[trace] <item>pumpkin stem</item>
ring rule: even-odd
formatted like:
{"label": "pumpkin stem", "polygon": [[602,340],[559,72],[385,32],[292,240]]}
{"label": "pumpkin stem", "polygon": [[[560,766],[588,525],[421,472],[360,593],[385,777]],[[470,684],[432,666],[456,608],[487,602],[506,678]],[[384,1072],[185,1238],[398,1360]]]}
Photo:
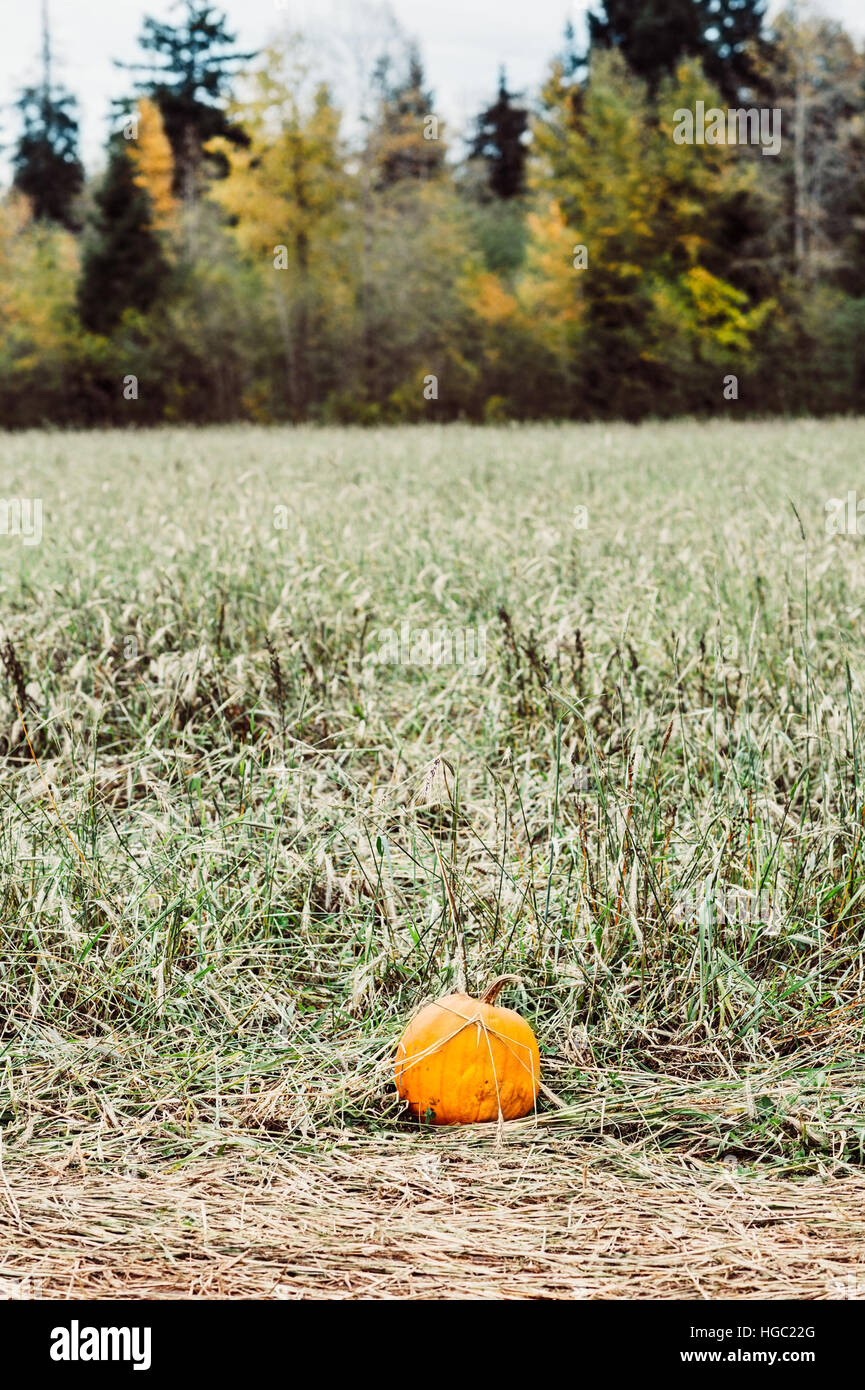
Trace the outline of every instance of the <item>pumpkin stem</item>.
{"label": "pumpkin stem", "polygon": [[488,1004],[492,1004],[506,983],[512,983],[522,984],[522,977],[511,974],[506,974],[496,978],[489,986],[481,997],[481,1002]]}

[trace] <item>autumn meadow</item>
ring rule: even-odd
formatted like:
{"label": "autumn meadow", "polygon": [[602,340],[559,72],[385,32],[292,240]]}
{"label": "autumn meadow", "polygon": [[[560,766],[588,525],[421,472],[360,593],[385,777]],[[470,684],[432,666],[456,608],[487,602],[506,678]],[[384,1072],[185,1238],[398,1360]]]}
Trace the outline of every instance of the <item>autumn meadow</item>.
{"label": "autumn meadow", "polygon": [[[0,219],[0,1293],[11,1299],[293,1299],[842,1300],[865,1297],[865,869],[863,385],[865,381],[865,66],[862,45],[828,17],[722,4],[736,42],[719,46],[697,0],[649,42],[615,3],[597,4],[585,34],[568,31],[533,93],[511,92],[505,73],[468,133],[439,117],[420,51],[374,6],[357,43],[278,31],[270,48],[250,54],[214,8],[189,1],[143,27],[99,169],[87,171],[77,155],[75,105],[55,68],[19,101],[21,124]],[[696,106],[780,111],[782,144],[687,142],[672,135]],[[422,1006],[468,995],[471,1009],[419,1059],[436,1062],[416,1100],[400,1082],[397,1045]],[[475,1003],[502,976],[495,1004],[520,1014],[538,1049],[518,1053]],[[633,0],[627,11],[670,15],[678,6]]]}

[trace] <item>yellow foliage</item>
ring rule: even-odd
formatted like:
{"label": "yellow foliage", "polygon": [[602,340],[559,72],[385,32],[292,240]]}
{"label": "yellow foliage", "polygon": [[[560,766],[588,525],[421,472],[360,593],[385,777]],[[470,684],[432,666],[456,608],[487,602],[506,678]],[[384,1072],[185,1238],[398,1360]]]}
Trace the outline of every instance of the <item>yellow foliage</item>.
{"label": "yellow foliage", "polygon": [[176,210],[176,202],[172,191],[174,172],[174,164],[171,146],[165,132],[161,114],[156,104],[147,98],[141,98],[137,109],[138,129],[137,138],[129,143],[129,154],[135,170],[135,183],[148,192],[153,210],[153,227],[164,231],[171,223]]}
{"label": "yellow foliage", "polygon": [[525,275],[520,286],[520,303],[529,314],[536,317],[539,326],[544,325],[540,336],[552,339],[562,330],[579,319],[581,311],[580,271],[574,268],[575,247],[583,240],[569,228],[559,203],[553,198],[540,213],[531,213],[528,218],[530,237]]}
{"label": "yellow foliage", "polygon": [[76,282],[79,271],[79,255],[75,236],[59,226],[32,222],[29,199],[12,191],[0,203],[0,325],[2,329],[2,351],[13,364],[14,374],[22,375],[68,349],[76,331],[74,312]]}
{"label": "yellow foliage", "polygon": [[475,276],[471,284],[472,298],[472,306],[479,318],[492,325],[499,324],[513,317],[517,309],[517,299],[504,288],[498,276],[485,270]]}

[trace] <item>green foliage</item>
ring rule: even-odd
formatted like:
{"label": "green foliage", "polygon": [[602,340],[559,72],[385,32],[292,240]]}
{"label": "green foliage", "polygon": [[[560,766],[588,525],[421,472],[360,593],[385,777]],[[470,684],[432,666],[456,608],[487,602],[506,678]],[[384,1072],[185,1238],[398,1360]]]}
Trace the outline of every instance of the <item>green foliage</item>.
{"label": "green foliage", "polygon": [[765,0],[638,0],[602,0],[602,13],[589,12],[588,21],[591,49],[617,49],[635,74],[655,87],[662,78],[671,74],[683,59],[698,58],[708,79],[720,88],[727,99],[734,101],[740,88],[754,79],[754,48],[761,36],[766,8]]}
{"label": "green foliage", "polygon": [[40,84],[23,89],[15,105],[23,127],[12,154],[13,186],[28,198],[35,218],[59,223],[71,229],[77,225],[75,204],[84,182],[83,168],[79,156],[79,130],[76,98],[52,79],[52,53],[47,6],[42,7],[42,75]]}
{"label": "green foliage", "polygon": [[74,203],[83,186],[83,170],[78,154],[78,126],[75,97],[61,89],[28,88],[23,91],[17,104],[23,123],[23,130],[13,153],[14,187],[29,198],[36,218],[57,222],[71,228],[76,225]]}
{"label": "green foliage", "polygon": [[120,321],[126,308],[144,312],[151,307],[168,279],[168,266],[158,236],[151,226],[152,210],[148,194],[136,181],[136,175],[123,140],[116,137],[110,147],[108,168],[94,199],[95,213],[86,240],[78,299],[82,324],[88,331],[105,335],[111,332]]}
{"label": "green foliage", "polygon": [[406,179],[416,180],[433,178],[442,172],[446,148],[440,132],[425,131],[425,119],[434,114],[433,96],[426,88],[422,61],[416,46],[410,46],[405,56],[405,67],[403,73],[393,76],[391,60],[386,56],[379,61],[373,80],[377,98],[377,113],[369,138],[369,144],[377,186],[387,187]]}
{"label": "green foliage", "polygon": [[[172,24],[145,17],[139,45],[145,55],[153,55],[150,61],[117,65],[148,76],[134,85],[137,92],[152,99],[160,109],[166,133],[172,145],[175,165],[175,192],[188,192],[190,183],[194,187],[203,146],[219,136],[239,145],[245,144],[245,132],[226,118],[224,104],[238,66],[249,62],[256,54],[237,51],[234,47],[236,36],[227,29],[226,17],[206,0],[185,0],[186,10],[180,23]],[[121,109],[131,109],[130,101],[120,103]]]}
{"label": "green foliage", "polygon": [[486,167],[486,182],[490,193],[498,199],[506,200],[520,197],[525,191],[527,150],[525,140],[528,129],[528,112],[526,108],[515,103],[515,94],[508,91],[505,72],[502,68],[496,101],[478,116],[474,135],[470,148],[470,159],[482,160]]}
{"label": "green foliage", "polygon": [[[697,65],[684,65],[653,99],[616,53],[597,55],[578,107],[555,74],[545,90],[545,107],[534,132],[538,156],[535,178],[537,193],[548,200],[548,215],[535,224],[535,282],[552,282],[551,300],[561,306],[559,320],[547,318],[547,333],[557,333],[568,300],[583,408],[592,413],[638,418],[648,412],[710,407],[708,383],[713,379],[720,399],[720,368],[748,363],[752,338],[771,310],[771,300],[750,307],[747,295],[722,276],[726,263],[717,239],[732,203],[748,193],[755,171],[726,146],[707,146],[695,160],[692,147],[677,145],[671,138],[672,111],[693,105],[697,91],[712,102]],[[586,247],[587,267],[561,272],[566,245]]]}
{"label": "green foliage", "polygon": [[528,236],[526,209],[521,200],[514,199],[506,201],[497,199],[493,202],[485,201],[467,208],[472,239],[479,251],[488,270],[502,277],[505,282],[510,282],[525,260]]}
{"label": "green foliage", "polygon": [[[782,110],[782,149],[769,159],[754,145],[676,143],[674,112],[724,104],[723,89],[707,85],[707,51],[661,63],[643,77],[629,44],[656,36],[653,2],[633,7],[632,24],[607,5],[622,32],[607,43],[598,30],[587,62],[571,33],[545,80],[527,151],[528,183],[522,194],[523,116],[502,76],[498,100],[481,115],[464,159],[449,158],[418,53],[406,45],[372,68],[363,120],[344,119],[320,52],[297,36],[265,53],[234,104],[225,100],[239,56],[218,12],[192,0],[180,25],[145,24],[145,51],[155,56],[136,140],[112,139],[105,176],[85,194],[92,213],[81,238],[49,234],[13,195],[0,218],[0,260],[18,281],[4,293],[0,369],[3,421],[324,420],[370,424],[403,419],[624,418],[726,411],[836,412],[857,408],[862,396],[865,274],[865,58],[837,24],[779,18],[768,46],[748,48],[760,90]],[[143,385],[133,410],[120,391],[123,374],[134,369]],[[177,165],[170,155],[181,127],[195,136]],[[168,98],[186,113],[166,140]],[[729,375],[739,381],[735,407],[722,394]],[[225,177],[199,178],[206,160]]]}
{"label": "green foliage", "polygon": [[77,406],[64,390],[77,358],[80,332],[74,302],[79,259],[75,237],[57,225],[32,222],[29,206],[21,195],[13,193],[0,206],[0,321],[4,326],[0,342],[0,418],[8,425],[24,425],[54,420],[65,423]]}
{"label": "green foliage", "polygon": [[347,254],[349,178],[345,171],[339,116],[326,85],[311,76],[302,48],[270,51],[255,77],[250,98],[237,113],[247,133],[247,145],[234,149],[228,141],[213,142],[209,149],[224,155],[229,176],[213,188],[212,198],[229,214],[235,238],[259,273],[259,300],[270,305],[276,316],[281,346],[277,356],[276,378],[288,413],[301,419],[333,384],[333,368],[351,294],[347,284]]}

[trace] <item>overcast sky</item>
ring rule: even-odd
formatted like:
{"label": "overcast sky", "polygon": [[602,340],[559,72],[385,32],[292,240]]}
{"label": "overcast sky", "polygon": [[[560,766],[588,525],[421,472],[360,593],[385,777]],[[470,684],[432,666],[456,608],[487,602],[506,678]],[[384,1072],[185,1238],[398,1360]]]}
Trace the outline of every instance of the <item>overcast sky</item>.
{"label": "overcast sky", "polygon": [[[403,30],[420,42],[437,109],[455,129],[462,129],[494,89],[499,65],[505,63],[511,88],[533,91],[541,80],[551,56],[558,50],[566,19],[572,19],[581,35],[586,5],[582,0],[392,0],[391,8]],[[99,165],[110,98],[129,90],[130,76],[114,68],[112,59],[134,60],[143,14],[166,19],[176,7],[176,0],[49,0],[58,78],[79,96],[83,151],[89,169]],[[312,27],[326,33],[356,27],[359,8],[370,0],[218,0],[244,48],[256,50],[281,30]],[[17,132],[17,114],[9,110],[20,86],[39,80],[40,0],[0,0],[0,143],[7,147]],[[842,21],[861,41],[865,35],[865,0],[821,0],[820,10]],[[7,179],[8,167],[0,153],[0,178]]]}

